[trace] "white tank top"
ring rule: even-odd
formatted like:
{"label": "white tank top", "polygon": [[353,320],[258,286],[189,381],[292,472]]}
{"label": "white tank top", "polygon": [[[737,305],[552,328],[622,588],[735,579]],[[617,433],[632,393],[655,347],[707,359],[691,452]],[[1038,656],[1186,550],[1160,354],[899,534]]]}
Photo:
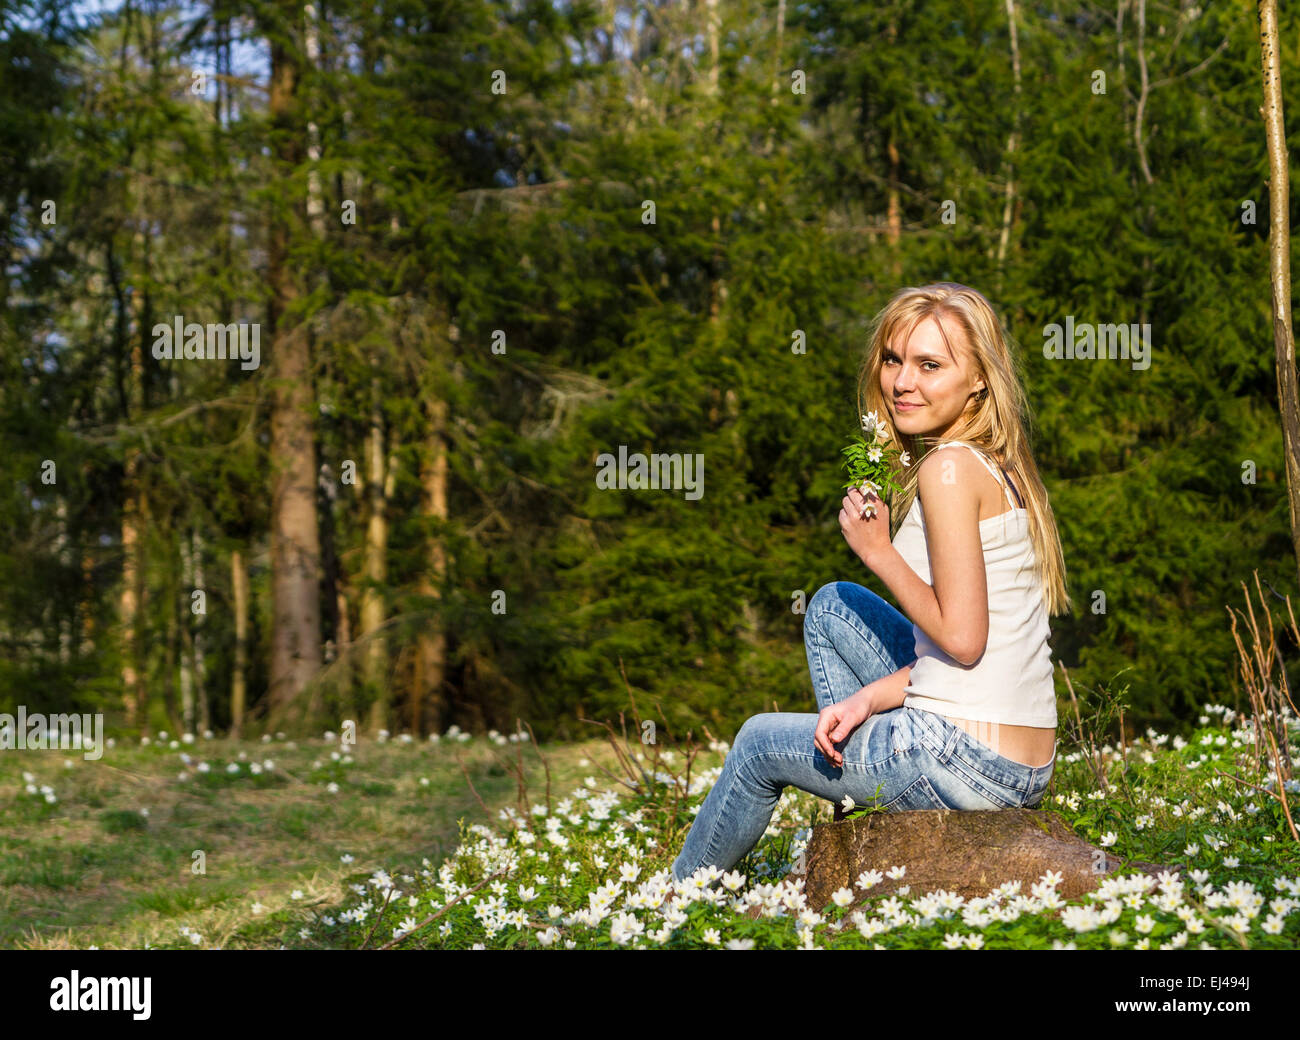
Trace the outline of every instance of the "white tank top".
{"label": "white tank top", "polygon": [[[911,668],[903,705],[950,717],[982,722],[1056,728],[1057,715],[1047,613],[1040,585],[1034,575],[1035,554],[1029,534],[1029,511],[1016,506],[1004,481],[977,448],[960,441],[947,441],[937,447],[958,444],[973,451],[1006,492],[1011,510],[979,522],[986,569],[989,623],[986,650],[974,664],[965,667],[940,650],[919,626],[913,625],[917,663]],[[926,584],[933,584],[919,492],[891,544]]]}

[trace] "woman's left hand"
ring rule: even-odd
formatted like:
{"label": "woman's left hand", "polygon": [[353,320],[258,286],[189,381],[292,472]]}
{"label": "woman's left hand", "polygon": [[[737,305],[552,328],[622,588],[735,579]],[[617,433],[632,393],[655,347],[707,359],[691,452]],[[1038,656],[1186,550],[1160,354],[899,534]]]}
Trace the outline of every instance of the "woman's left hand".
{"label": "woman's left hand", "polygon": [[[890,546],[888,505],[876,494],[869,492],[866,498],[858,488],[851,488],[843,500],[839,518],[840,528],[848,545],[865,565],[871,556]],[[874,516],[863,517],[864,506],[874,506]]]}

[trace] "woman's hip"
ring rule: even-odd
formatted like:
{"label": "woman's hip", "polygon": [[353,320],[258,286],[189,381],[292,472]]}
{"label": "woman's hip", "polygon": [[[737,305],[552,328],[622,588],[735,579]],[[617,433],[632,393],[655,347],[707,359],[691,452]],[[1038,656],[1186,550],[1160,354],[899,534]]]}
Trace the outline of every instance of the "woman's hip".
{"label": "woman's hip", "polygon": [[753,716],[742,728],[729,754],[734,769],[773,786],[793,786],[839,803],[846,795],[859,807],[877,806],[887,811],[934,809],[972,810],[1021,807],[1040,800],[1052,773],[1050,766],[1034,769],[1001,759],[986,748],[981,752],[956,742],[934,719],[972,745],[970,737],[938,716],[905,707],[869,716],[840,746],[844,765],[833,766],[812,743],[819,715],[808,713],[769,713]]}

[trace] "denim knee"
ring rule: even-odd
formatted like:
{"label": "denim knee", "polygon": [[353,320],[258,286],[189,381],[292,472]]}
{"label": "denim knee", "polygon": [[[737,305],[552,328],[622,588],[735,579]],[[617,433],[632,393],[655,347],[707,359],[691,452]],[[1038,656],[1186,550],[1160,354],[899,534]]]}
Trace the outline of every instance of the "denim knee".
{"label": "denim knee", "polygon": [[830,582],[818,588],[809,601],[807,605],[803,623],[805,639],[807,639],[809,626],[817,623],[821,615],[832,602],[838,602],[840,598],[837,591],[838,582]]}

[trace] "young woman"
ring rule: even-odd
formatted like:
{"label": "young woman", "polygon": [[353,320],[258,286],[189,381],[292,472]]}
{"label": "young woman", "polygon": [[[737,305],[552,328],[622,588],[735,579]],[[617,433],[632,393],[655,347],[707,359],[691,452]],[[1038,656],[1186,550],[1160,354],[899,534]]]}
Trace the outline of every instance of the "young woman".
{"label": "young woman", "polygon": [[1009,338],[983,295],[960,284],[942,283],[900,290],[874,320],[859,385],[859,406],[897,432],[903,480],[893,511],[902,518],[891,538],[891,509],[876,496],[852,489],[842,502],[839,525],[847,544],[898,601],[903,613],[860,584],[839,581],[817,590],[804,617],[805,649],[820,713],[769,713],[752,716],[741,728],[671,870],[678,881],[709,865],[727,871],[757,844],[786,785],[829,799],[897,811],[934,809],[985,810],[1038,805],[1054,771],[1057,716],[1047,618],[1070,610],[1062,551],[1045,488],[1029,451],[1026,436],[1027,405]]}

